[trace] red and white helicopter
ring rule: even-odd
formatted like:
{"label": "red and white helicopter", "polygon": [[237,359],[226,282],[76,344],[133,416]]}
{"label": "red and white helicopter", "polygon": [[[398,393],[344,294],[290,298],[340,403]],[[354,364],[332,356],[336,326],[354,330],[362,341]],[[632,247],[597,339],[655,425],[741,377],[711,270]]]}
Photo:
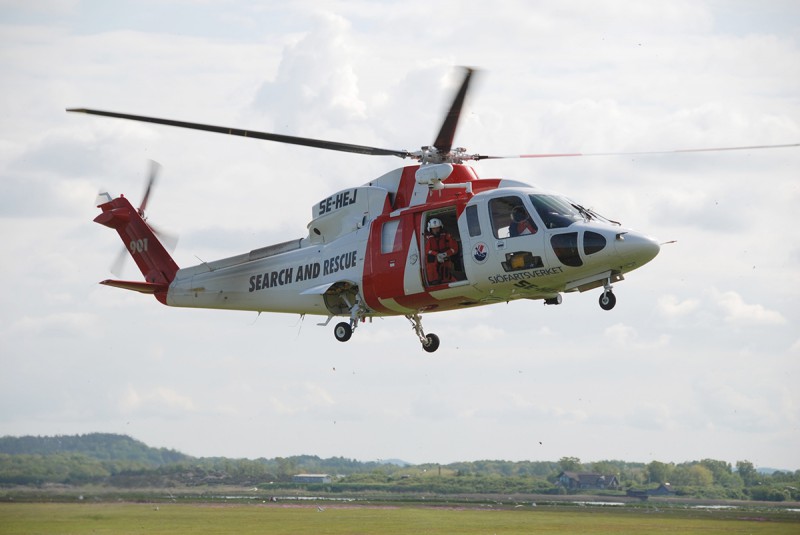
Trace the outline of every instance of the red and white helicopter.
{"label": "red and white helicopter", "polygon": [[[312,205],[308,236],[256,249],[243,254],[180,269],[146,221],[144,211],[153,177],[140,207],[136,210],[126,198],[101,194],[98,207],[103,211],[94,221],[117,231],[146,280],[142,281],[104,280],[101,284],[154,295],[159,302],[170,306],[323,315],[327,326],[334,317],[348,318],[334,326],[335,339],[345,343],[360,323],[377,316],[406,316],[426,352],[435,352],[440,339],[422,328],[422,314],[524,299],[540,300],[549,305],[561,304],[561,293],[603,288],[598,301],[605,311],[613,308],[616,301],[611,285],[655,258],[661,248],[655,239],[605,218],[559,194],[516,181],[499,178],[481,179],[465,161],[507,157],[471,154],[452,144],[473,71],[468,69],[433,145],[411,152],[80,108],[67,111],[147,122],[365,155],[388,155],[417,160],[417,164],[396,169],[366,183],[333,194]],[[582,154],[534,154],[508,157],[515,158],[578,156]],[[698,150],[729,150],[777,147],[761,146]]]}

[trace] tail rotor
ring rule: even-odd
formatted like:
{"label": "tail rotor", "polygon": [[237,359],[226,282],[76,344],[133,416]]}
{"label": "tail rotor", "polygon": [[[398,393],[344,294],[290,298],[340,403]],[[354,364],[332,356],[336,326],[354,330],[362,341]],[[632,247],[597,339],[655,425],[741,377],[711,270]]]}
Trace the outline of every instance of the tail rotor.
{"label": "tail rotor", "polygon": [[[137,209],[139,216],[146,222],[147,220],[145,213],[150,197],[157,182],[162,166],[157,162],[153,160],[149,160],[149,169],[145,187],[139,207]],[[168,251],[173,252],[177,245],[178,237],[173,234],[168,233],[156,228],[153,224],[146,223]],[[123,246],[117,255],[110,267],[111,273],[117,277],[121,277],[130,255],[127,247]],[[110,196],[106,193],[98,196],[98,200],[107,197],[110,201]]]}
{"label": "tail rotor", "polygon": [[144,213],[152,190],[157,180],[161,167],[159,163],[153,160],[149,160],[150,168],[147,181],[146,186],[138,211],[141,216],[144,217]]}

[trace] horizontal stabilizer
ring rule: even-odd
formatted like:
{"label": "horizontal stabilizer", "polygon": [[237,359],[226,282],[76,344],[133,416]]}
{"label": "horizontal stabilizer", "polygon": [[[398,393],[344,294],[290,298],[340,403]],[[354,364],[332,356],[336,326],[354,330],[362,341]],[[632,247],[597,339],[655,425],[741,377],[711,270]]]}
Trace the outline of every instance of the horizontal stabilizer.
{"label": "horizontal stabilizer", "polygon": [[155,294],[161,292],[166,292],[169,286],[164,284],[136,281],[106,280],[100,282],[100,284],[135,291],[146,294]]}

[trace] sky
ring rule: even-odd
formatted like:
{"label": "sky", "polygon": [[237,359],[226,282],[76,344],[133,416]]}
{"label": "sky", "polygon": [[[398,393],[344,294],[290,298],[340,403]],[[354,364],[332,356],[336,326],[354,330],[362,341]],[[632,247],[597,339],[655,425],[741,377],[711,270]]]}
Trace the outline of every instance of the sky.
{"label": "sky", "polygon": [[[479,68],[454,143],[484,154],[634,151],[800,143],[800,5],[793,1],[535,2],[407,1],[157,1],[0,0],[0,280],[0,436],[118,433],[191,455],[260,458],[303,454],[444,463],[485,459],[552,461],[561,459],[683,462],[708,458],[800,470],[800,240],[795,216],[800,199],[800,148],[644,156],[484,161],[473,165],[482,178],[512,178],[560,192],[624,225],[668,241],[657,258],[616,285],[617,308],[601,311],[597,292],[566,294],[560,307],[522,301],[425,316],[424,326],[443,340],[436,354],[423,352],[406,318],[382,318],[358,328],[350,342],[338,343],[322,317],[169,308],[144,295],[100,285],[121,247],[116,233],[92,222],[98,190],[140,198],[151,158],[163,167],[148,209],[149,221],[181,238],[173,255],[181,268],[304,236],[313,206],[326,196],[410,163],[393,157],[369,157],[67,113],[64,108],[88,107],[412,151],[432,143],[464,66]],[[139,277],[131,261],[123,278]]]}

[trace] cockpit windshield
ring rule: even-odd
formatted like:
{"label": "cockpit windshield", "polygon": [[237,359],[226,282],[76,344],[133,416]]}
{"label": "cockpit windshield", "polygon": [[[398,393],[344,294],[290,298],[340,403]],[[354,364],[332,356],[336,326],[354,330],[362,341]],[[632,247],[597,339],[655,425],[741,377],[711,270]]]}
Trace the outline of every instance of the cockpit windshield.
{"label": "cockpit windshield", "polygon": [[573,223],[584,219],[579,212],[566,198],[554,195],[532,194],[530,197],[532,203],[547,229],[567,227]]}

